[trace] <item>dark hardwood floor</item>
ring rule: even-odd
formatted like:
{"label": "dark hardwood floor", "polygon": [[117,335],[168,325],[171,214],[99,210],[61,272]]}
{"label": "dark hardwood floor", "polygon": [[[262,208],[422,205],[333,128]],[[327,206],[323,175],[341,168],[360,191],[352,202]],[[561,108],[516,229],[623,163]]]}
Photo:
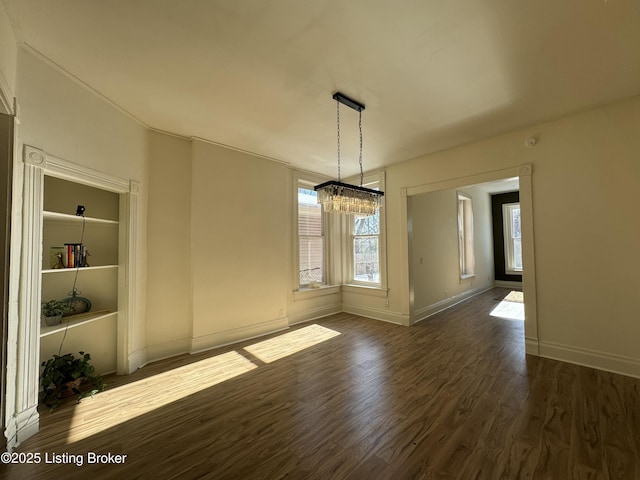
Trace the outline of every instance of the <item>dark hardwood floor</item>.
{"label": "dark hardwood floor", "polygon": [[[183,356],[152,364],[129,376],[107,378],[110,389],[77,405],[68,403],[52,413],[41,412],[41,431],[18,449],[43,456],[40,465],[0,465],[8,479],[92,478],[219,479],[603,479],[640,480],[640,380],[560,362],[525,355],[522,322],[492,317],[488,314],[509,291],[496,288],[411,327],[403,327],[342,313],[274,335],[193,356]],[[88,464],[89,453],[127,455],[123,464]],[[54,453],[82,460],[83,465],[46,463]]]}

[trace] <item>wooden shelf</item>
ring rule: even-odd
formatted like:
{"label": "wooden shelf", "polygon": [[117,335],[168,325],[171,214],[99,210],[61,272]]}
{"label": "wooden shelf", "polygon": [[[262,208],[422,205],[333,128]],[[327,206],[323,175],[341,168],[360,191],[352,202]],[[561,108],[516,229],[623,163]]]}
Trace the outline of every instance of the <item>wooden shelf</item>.
{"label": "wooden shelf", "polygon": [[[81,223],[83,217],[74,215],[66,214],[55,212],[47,211],[43,211],[43,219],[46,221],[74,222]],[[118,221],[99,218],[89,217],[84,217],[85,221],[88,223],[94,223],[111,224],[116,225],[119,223]]]}
{"label": "wooden shelf", "polygon": [[43,325],[41,326],[40,335],[42,337],[56,333],[65,330],[67,327],[72,328],[87,324],[98,320],[117,315],[118,311],[103,310],[70,316],[63,318],[60,324],[53,326]]}
{"label": "wooden shelf", "polygon": [[42,274],[58,274],[70,272],[75,272],[76,270],[83,271],[90,271],[110,269],[117,269],[119,265],[105,265],[101,266],[94,266],[86,267],[72,268],[48,269],[42,270]]}
{"label": "wooden shelf", "polygon": [[[120,206],[131,186],[131,182],[117,180],[116,184],[94,180],[103,176],[99,173],[88,178],[81,173],[73,178],[64,179],[45,173],[42,192],[41,231],[42,253],[39,274],[41,299],[62,299],[72,296],[70,292],[75,289],[79,295],[88,294],[93,308],[87,313],[65,316],[59,325],[49,326],[43,320],[39,324],[40,359],[49,358],[59,352],[61,342],[64,336],[64,348],[69,351],[92,351],[92,362],[98,373],[125,369],[118,366],[118,352],[121,347],[117,322],[127,311],[119,311],[121,289],[129,264],[129,259],[121,254],[120,249],[127,247],[128,232],[120,227],[127,224],[128,215]],[[91,266],[55,269],[50,267],[58,263],[54,255],[59,252],[64,254],[64,246],[69,244],[83,244],[89,253],[87,260]],[[87,205],[85,217],[75,215],[77,205]],[[77,275],[77,286],[74,279]],[[88,179],[88,183],[81,182]]]}

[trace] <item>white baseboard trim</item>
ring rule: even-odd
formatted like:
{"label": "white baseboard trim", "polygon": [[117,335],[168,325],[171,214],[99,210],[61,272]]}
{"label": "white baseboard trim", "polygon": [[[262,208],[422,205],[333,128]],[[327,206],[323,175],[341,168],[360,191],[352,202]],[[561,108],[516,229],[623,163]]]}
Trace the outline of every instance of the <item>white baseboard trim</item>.
{"label": "white baseboard trim", "polygon": [[412,323],[417,323],[435,314],[452,307],[472,297],[485,292],[493,288],[493,285],[487,286],[486,285],[471,289],[454,296],[450,297],[438,302],[419,309],[414,312],[414,319]]}
{"label": "white baseboard trim", "polygon": [[[13,416],[7,419],[5,429],[3,433],[6,439],[6,443],[7,451],[11,452],[15,448],[17,447],[17,429],[16,418]],[[1,406],[4,407],[4,405]]]}
{"label": "white baseboard trim", "polygon": [[522,290],[523,286],[522,282],[512,281],[497,280],[493,282],[495,287],[508,288],[512,288]]}
{"label": "white baseboard trim", "polygon": [[529,337],[525,337],[525,350],[526,354],[537,356],[539,356],[539,342],[537,338]]}
{"label": "white baseboard trim", "polygon": [[128,374],[132,373],[141,368],[148,363],[147,354],[147,350],[148,349],[144,348],[130,353],[128,359],[129,360],[128,371],[122,373]]}
{"label": "white baseboard trim", "polygon": [[376,320],[407,326],[409,325],[409,316],[398,312],[393,312],[391,311],[365,307],[356,305],[343,305],[342,311],[346,313],[357,315]]}
{"label": "white baseboard trim", "polygon": [[289,311],[289,325],[293,325],[315,320],[335,314],[342,313],[342,306],[340,303],[336,303],[319,307],[301,310],[296,312]]}
{"label": "white baseboard trim", "polygon": [[39,414],[37,410],[37,406],[33,406],[24,411],[17,414],[6,420],[7,425],[4,433],[7,439],[7,450],[11,451],[17,447],[23,442],[40,431],[39,430]]}
{"label": "white baseboard trim", "polygon": [[190,345],[190,338],[184,338],[178,340],[152,345],[147,347],[147,363],[158,361],[184,354],[189,353]]}
{"label": "white baseboard trim", "polygon": [[189,353],[196,353],[224,346],[259,337],[279,331],[287,329],[290,323],[287,316],[272,320],[237,328],[196,337],[191,339]]}
{"label": "white baseboard trim", "polygon": [[539,356],[615,373],[637,378],[640,378],[640,358],[636,358],[581,348],[551,342],[539,341]]}

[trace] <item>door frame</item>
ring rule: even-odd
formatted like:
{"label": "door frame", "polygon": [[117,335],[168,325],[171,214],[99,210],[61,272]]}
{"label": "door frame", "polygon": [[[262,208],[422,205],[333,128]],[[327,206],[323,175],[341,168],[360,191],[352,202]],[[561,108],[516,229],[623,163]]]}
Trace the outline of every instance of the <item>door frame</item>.
{"label": "door frame", "polygon": [[532,192],[532,179],[533,169],[531,164],[524,164],[519,166],[436,182],[402,188],[400,194],[402,198],[400,203],[401,209],[402,240],[403,276],[406,291],[408,295],[409,311],[409,324],[414,324],[414,313],[413,296],[411,291],[409,265],[410,255],[410,240],[409,236],[410,226],[409,197],[421,194],[443,190],[453,189],[510,178],[519,177],[520,195],[523,260],[523,271],[522,285],[525,301],[524,337],[526,354],[539,355],[536,279],[534,245],[533,205]]}

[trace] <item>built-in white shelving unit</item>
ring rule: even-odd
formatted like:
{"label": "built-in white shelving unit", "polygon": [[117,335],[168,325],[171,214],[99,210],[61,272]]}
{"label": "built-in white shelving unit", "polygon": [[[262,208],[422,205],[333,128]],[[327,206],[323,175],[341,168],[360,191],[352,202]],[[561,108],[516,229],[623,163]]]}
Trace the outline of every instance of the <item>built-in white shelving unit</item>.
{"label": "built-in white shelving unit", "polygon": [[[119,194],[96,187],[50,176],[45,173],[44,178],[42,225],[42,256],[41,283],[42,301],[61,300],[71,297],[75,285],[78,296],[87,298],[92,303],[89,312],[63,317],[61,324],[49,326],[42,322],[40,328],[40,357],[42,362],[55,354],[89,352],[92,356],[93,364],[100,373],[117,371],[117,349],[119,270]],[[57,259],[52,254],[52,248],[80,242],[88,249],[87,263],[91,266],[70,268],[54,268]],[[75,214],[78,204],[86,208],[84,218]]]}
{"label": "built-in white shelving unit", "polygon": [[[37,432],[39,423],[38,402],[40,362],[54,354],[83,351],[91,354],[92,362],[98,373],[117,372],[122,374],[131,373],[145,363],[145,353],[136,336],[141,329],[138,303],[139,267],[137,249],[140,226],[138,195],[140,186],[136,180],[120,178],[50,155],[35,146],[23,145],[21,259],[18,294],[20,328],[17,333],[15,374],[18,380],[15,397],[15,417],[12,428],[17,444]],[[75,281],[79,295],[89,299],[93,305],[87,316],[68,317],[68,322],[53,327],[43,326],[41,319],[41,300],[62,299],[70,296]],[[80,237],[91,254],[88,258],[89,267],[53,269],[51,263],[51,247],[80,242]],[[75,215],[77,205],[85,205],[85,220]]]}

